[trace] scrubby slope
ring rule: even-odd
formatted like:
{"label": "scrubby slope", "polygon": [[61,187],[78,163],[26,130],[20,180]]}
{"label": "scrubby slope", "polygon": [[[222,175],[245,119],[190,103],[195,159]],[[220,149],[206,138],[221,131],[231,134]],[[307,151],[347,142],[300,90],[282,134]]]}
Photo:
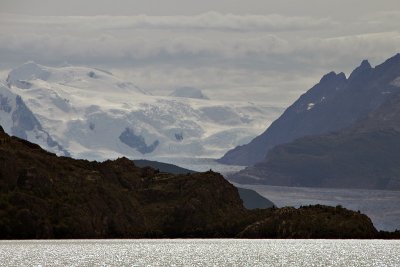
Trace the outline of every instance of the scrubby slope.
{"label": "scrubby slope", "polygon": [[[101,163],[56,156],[43,150],[38,146],[18,138],[9,136],[0,129],[0,239],[68,238],[122,238],[145,237],[236,237],[241,231],[245,237],[253,226],[244,231],[246,227],[260,220],[262,224],[276,213],[276,209],[254,210],[245,210],[236,188],[225,180],[221,175],[212,172],[178,175],[159,172],[151,168],[139,168],[126,158]],[[349,215],[337,217],[335,221],[339,227],[334,231],[330,232],[331,226],[326,229],[325,224],[303,224],[296,228],[297,237],[310,237],[312,233],[319,231],[325,233],[316,237],[333,238],[343,237],[362,238],[376,236],[376,231],[369,219],[350,211],[339,211]],[[294,224],[303,218],[301,209],[298,216],[276,221],[277,225],[286,224]],[[277,227],[273,224],[267,228],[279,235]],[[263,238],[264,234],[256,235],[253,230],[249,236]],[[325,215],[334,215],[329,208]]]}

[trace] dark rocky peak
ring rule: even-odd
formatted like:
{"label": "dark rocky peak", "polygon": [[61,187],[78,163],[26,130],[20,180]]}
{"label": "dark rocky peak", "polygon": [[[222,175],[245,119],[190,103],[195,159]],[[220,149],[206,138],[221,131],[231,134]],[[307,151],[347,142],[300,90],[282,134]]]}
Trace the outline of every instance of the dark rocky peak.
{"label": "dark rocky peak", "polygon": [[332,71],[322,77],[320,81],[320,84],[335,83],[340,82],[344,82],[346,81],[346,77],[344,73],[342,72],[338,74],[337,74],[333,71]]}
{"label": "dark rocky peak", "polygon": [[343,88],[347,83],[346,75],[342,72],[337,74],[332,71],[322,77],[319,83],[314,86],[304,94],[300,98],[299,100],[294,103],[294,106],[297,106],[298,104],[303,105],[303,101],[309,101],[319,101],[323,98],[325,99],[332,95],[336,94],[336,91]]}
{"label": "dark rocky peak", "polygon": [[362,61],[359,67],[359,68],[368,69],[372,68],[372,67],[367,59],[366,59]]}
{"label": "dark rocky peak", "polygon": [[349,80],[351,81],[358,77],[364,73],[366,73],[370,70],[372,69],[372,68],[368,60],[363,60],[360,65],[359,67],[355,68],[351,74],[350,73]]}

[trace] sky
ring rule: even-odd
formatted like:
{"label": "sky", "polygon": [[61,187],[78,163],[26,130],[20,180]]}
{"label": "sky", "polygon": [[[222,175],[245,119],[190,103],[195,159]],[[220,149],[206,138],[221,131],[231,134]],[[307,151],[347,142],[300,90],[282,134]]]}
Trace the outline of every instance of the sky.
{"label": "sky", "polygon": [[261,0],[162,0],[78,0],[0,0],[0,75],[5,76],[9,70],[27,61],[33,61],[48,66],[79,65],[106,69],[155,94],[168,94],[177,87],[189,86],[201,89],[211,98],[218,99],[263,102],[275,106],[285,107],[316,83],[325,74],[331,71],[350,73],[364,59],[368,59],[372,65],[380,64],[386,59],[400,52],[400,3],[396,0],[369,1],[365,0],[338,0],[334,1],[316,0],[283,0],[279,1]]}

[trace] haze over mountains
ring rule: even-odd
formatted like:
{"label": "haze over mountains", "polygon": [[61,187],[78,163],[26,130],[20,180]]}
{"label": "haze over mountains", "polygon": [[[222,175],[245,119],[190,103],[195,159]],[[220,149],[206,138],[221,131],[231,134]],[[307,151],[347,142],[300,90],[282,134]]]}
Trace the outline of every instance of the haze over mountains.
{"label": "haze over mountains", "polygon": [[277,120],[261,135],[248,144],[227,153],[220,161],[231,163],[243,163],[243,159],[250,158],[244,163],[251,164],[258,163],[230,177],[234,181],[244,183],[258,183],[275,185],[296,186],[383,189],[400,190],[399,170],[400,136],[399,130],[400,120],[399,112],[400,100],[399,96],[400,90],[400,54],[398,54],[372,69],[367,61],[363,61],[359,67],[354,70],[347,80],[344,74],[330,73],[323,77],[319,83],[302,96]]}
{"label": "haze over mountains", "polygon": [[228,102],[207,100],[200,90],[192,88],[190,91],[178,89],[170,96],[154,96],[130,82],[125,81],[104,70],[70,66],[55,68],[43,66],[32,62],[28,62],[10,72],[6,82],[1,85],[0,119],[6,132],[39,144],[48,150],[61,155],[70,155],[76,158],[103,160],[124,155],[132,158],[177,157],[218,157],[231,147],[247,142],[261,130],[262,125],[276,117],[281,112],[279,108],[267,107],[245,102]]}

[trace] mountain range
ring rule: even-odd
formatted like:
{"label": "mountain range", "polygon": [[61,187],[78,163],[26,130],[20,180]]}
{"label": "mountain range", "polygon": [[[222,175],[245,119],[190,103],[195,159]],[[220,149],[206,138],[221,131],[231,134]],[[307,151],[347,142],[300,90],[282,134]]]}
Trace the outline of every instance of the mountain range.
{"label": "mountain range", "polygon": [[0,122],[6,132],[38,144],[50,151],[62,155],[94,160],[103,160],[125,156],[132,158],[142,158],[167,157],[173,160],[174,157],[219,157],[230,148],[247,142],[259,132],[261,123],[269,122],[279,113],[281,109],[243,102],[226,102],[207,99],[200,90],[191,88],[189,93],[186,89],[179,88],[170,96],[154,96],[130,82],[125,81],[109,72],[99,69],[72,66],[58,67],[48,67],[29,62],[10,71],[6,81],[0,84]]}
{"label": "mountain range", "polygon": [[373,68],[366,59],[346,78],[345,74],[332,72],[327,74],[315,85],[284,111],[282,115],[269,126],[265,132],[255,138],[246,145],[239,146],[227,152],[219,161],[225,164],[251,166],[264,160],[271,149],[276,146],[290,142],[302,137],[335,132],[350,126],[358,121],[367,117],[369,113],[377,109],[388,99],[400,91],[399,81],[400,73],[400,53]]}
{"label": "mountain range", "polygon": [[[338,75],[331,73],[324,77],[319,84],[312,88],[290,107],[285,112],[265,133],[252,141],[249,146],[262,141],[267,152],[266,157],[255,164],[229,177],[235,182],[290,186],[307,187],[361,188],[370,189],[400,190],[400,87],[400,53],[373,69],[366,60],[346,79],[342,73]],[[281,131],[281,139],[270,139]],[[242,147],[242,151],[246,156],[247,151],[248,147]]]}

